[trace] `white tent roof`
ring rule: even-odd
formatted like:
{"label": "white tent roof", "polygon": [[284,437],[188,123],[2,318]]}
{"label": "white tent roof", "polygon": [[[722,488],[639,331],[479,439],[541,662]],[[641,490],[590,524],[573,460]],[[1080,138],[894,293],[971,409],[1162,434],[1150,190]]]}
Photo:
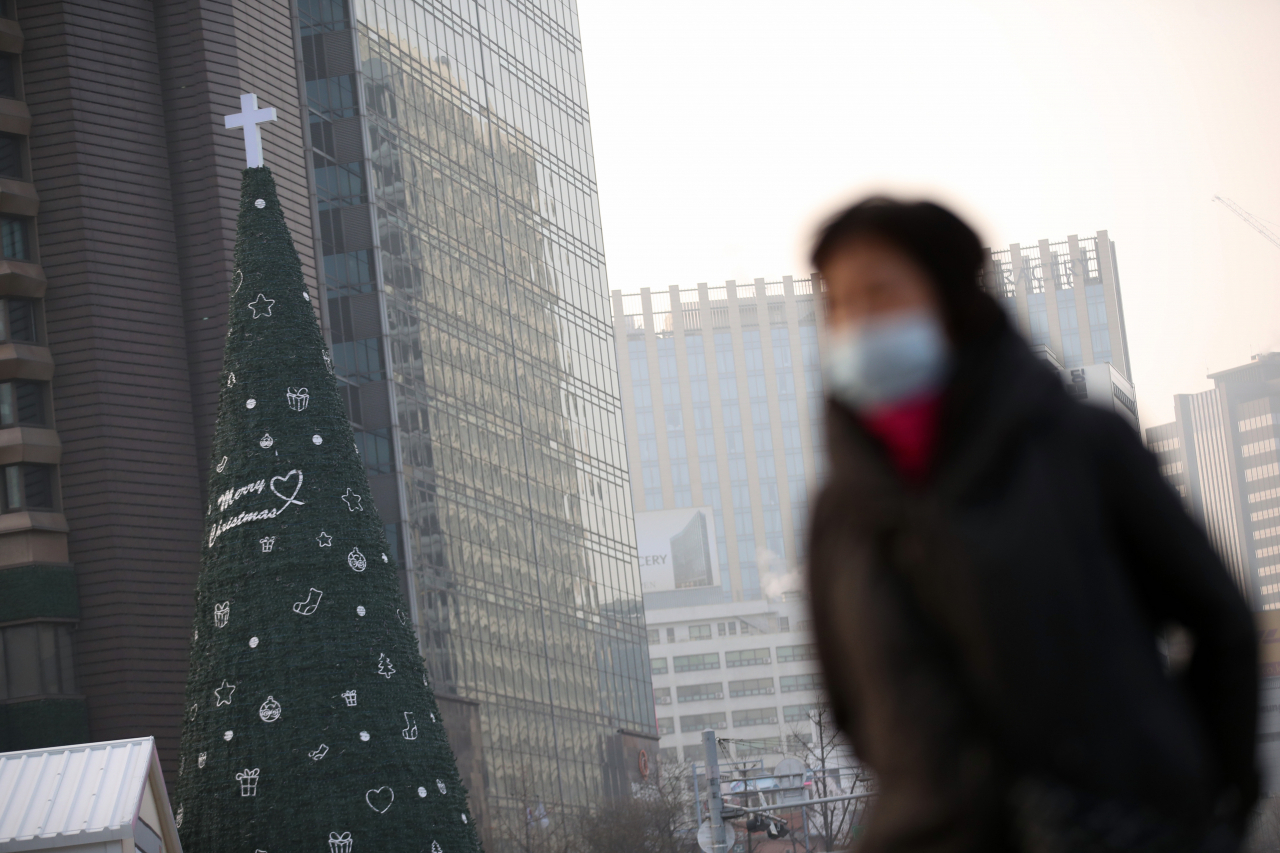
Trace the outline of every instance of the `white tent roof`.
{"label": "white tent roof", "polygon": [[0,851],[39,850],[135,837],[135,823],[142,816],[163,839],[165,853],[181,853],[153,738],[143,738],[0,753]]}

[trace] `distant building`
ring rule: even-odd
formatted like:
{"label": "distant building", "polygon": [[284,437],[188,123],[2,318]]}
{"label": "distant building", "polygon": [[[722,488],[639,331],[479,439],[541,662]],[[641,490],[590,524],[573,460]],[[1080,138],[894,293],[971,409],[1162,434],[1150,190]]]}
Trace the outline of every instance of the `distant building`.
{"label": "distant building", "polygon": [[660,741],[660,757],[667,761],[705,761],[700,733],[709,727],[732,742],[730,755],[737,760],[758,760],[767,771],[785,754],[804,756],[814,739],[811,715],[823,701],[816,649],[808,629],[807,607],[796,592],[782,598],[647,610],[651,665]]}
{"label": "distant building", "polygon": [[1034,352],[1061,372],[1068,389],[1077,399],[1116,413],[1138,429],[1136,394],[1132,381],[1114,243],[1103,230],[1092,237],[1080,238],[1074,235],[1059,243],[1041,239],[1036,245],[1011,244],[1007,249],[991,250],[983,277],[984,285],[1008,313],[1014,325],[1030,343]]}
{"label": "distant building", "polygon": [[1209,375],[1216,387],[1197,394],[1175,396],[1175,421],[1146,430],[1147,444],[1157,456],[1163,474],[1182,497],[1190,513],[1201,522],[1214,545],[1255,610],[1280,610],[1280,458],[1276,451],[1280,430],[1280,352],[1255,356],[1251,363]]}
{"label": "distant building", "polygon": [[632,495],[638,512],[709,506],[723,595],[675,598],[646,589],[646,609],[680,603],[758,600],[767,581],[793,574],[802,550],[809,496],[816,487],[822,462],[821,383],[818,355],[818,301],[810,279],[785,277],[780,281],[698,287],[632,294],[613,291],[613,308]]}
{"label": "distant building", "polygon": [[1280,352],[1255,355],[1250,363],[1209,375],[1215,387],[1197,394],[1175,396],[1175,421],[1146,430],[1148,448],[1156,454],[1162,474],[1179,494],[1194,518],[1199,521],[1256,613],[1260,646],[1260,706],[1258,752],[1265,794],[1280,794],[1280,456],[1276,455],[1280,431]]}
{"label": "distant building", "polygon": [[1108,362],[1130,383],[1132,379],[1114,243],[1103,230],[1092,237],[1080,238],[1074,234],[1057,243],[1045,239],[1032,246],[1012,244],[1006,249],[990,251],[990,262],[984,273],[984,283],[1008,313],[1017,328],[1032,345],[1051,355],[1055,365],[1068,370]]}
{"label": "distant building", "polygon": [[613,295],[615,329],[639,554],[662,758],[702,761],[701,731],[723,728],[725,737],[751,740],[733,745],[734,755],[769,768],[802,745],[786,742],[789,736],[809,737],[808,714],[821,697],[814,653],[798,579],[809,503],[823,465],[818,329],[820,305],[811,280],[785,277],[780,281],[682,289]]}

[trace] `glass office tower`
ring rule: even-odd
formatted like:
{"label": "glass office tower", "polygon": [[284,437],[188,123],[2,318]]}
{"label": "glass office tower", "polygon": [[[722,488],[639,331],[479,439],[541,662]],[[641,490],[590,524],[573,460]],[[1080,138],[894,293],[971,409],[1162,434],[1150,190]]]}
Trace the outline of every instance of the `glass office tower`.
{"label": "glass office tower", "polygon": [[358,439],[390,537],[401,545],[420,643],[438,692],[477,703],[488,807],[523,826],[526,808],[563,812],[628,792],[638,753],[656,734],[614,346],[576,11],[569,1],[301,0],[300,23],[320,240],[336,371],[343,378]]}

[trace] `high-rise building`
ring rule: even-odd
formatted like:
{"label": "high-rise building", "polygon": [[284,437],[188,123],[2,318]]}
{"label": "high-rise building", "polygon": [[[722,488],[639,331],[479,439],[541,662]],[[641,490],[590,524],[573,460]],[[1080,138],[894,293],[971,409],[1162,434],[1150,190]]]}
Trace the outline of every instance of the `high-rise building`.
{"label": "high-rise building", "polygon": [[1070,236],[1064,241],[1041,240],[1034,246],[1011,245],[1006,249],[990,251],[990,262],[984,273],[984,284],[1005,308],[1017,328],[1034,347],[1038,347],[1060,367],[1070,369],[1109,362],[1127,381],[1132,382],[1115,246],[1104,230],[1091,237]]}
{"label": "high-rise building", "polygon": [[772,768],[784,755],[804,754],[812,740],[811,714],[821,705],[820,679],[798,575],[810,495],[817,486],[823,463],[818,328],[821,297],[813,292],[812,280],[785,277],[780,281],[680,289],[612,295],[623,399],[646,616],[662,757],[702,762],[701,730],[722,728],[735,758]]}
{"label": "high-rise building", "polygon": [[1104,230],[1091,237],[1070,236],[1064,241],[1041,240],[1034,246],[1011,245],[1004,250],[991,250],[983,276],[983,282],[1039,357],[1060,371],[1069,392],[1079,400],[1112,411],[1138,428],[1138,415],[1128,351],[1115,246]]}
{"label": "high-rise building", "polygon": [[628,791],[640,772],[639,751],[656,740],[621,411],[576,12],[565,0],[401,0],[158,0],[89,4],[64,0],[22,0],[0,22],[0,390],[0,458],[7,490],[0,520],[0,639],[5,641],[0,710],[9,747],[154,734],[169,771],[175,773],[194,585],[221,362],[243,142],[222,123],[248,91],[280,115],[263,129],[266,157],[327,329],[377,503],[398,551],[421,642],[468,784],[496,812],[522,815],[532,799],[550,814]]}
{"label": "high-rise building", "polygon": [[[722,594],[701,591],[701,602],[760,600],[767,580],[793,574],[803,547],[808,504],[822,465],[821,380],[818,355],[818,317],[820,298],[813,293],[810,278],[741,284],[730,281],[721,287],[671,288],[664,292],[612,293],[624,415],[630,440],[627,445],[633,502],[639,512],[705,506],[711,509]],[[690,605],[697,590],[646,590],[646,607]]]}
{"label": "high-rise building", "polygon": [[1277,440],[1280,436],[1280,353],[1256,355],[1251,363],[1209,375],[1215,387],[1202,393],[1175,396],[1175,421],[1146,430],[1148,447],[1157,455],[1162,473],[1183,499],[1190,513],[1201,523],[1241,589],[1257,611],[1280,610],[1280,500],[1280,458],[1277,454]]}
{"label": "high-rise building", "polygon": [[554,811],[629,792],[639,753],[654,731],[624,440],[580,45],[573,4],[560,1],[477,3],[302,0],[300,28],[321,262],[337,372],[343,381],[379,506],[403,549],[424,655],[439,687],[477,704],[490,806],[522,816],[531,804]]}
{"label": "high-rise building", "polygon": [[1215,387],[1201,393],[1174,396],[1175,421],[1146,429],[1147,446],[1156,456],[1163,475],[1184,501],[1190,514],[1200,523],[1255,612],[1260,642],[1260,706],[1258,752],[1265,794],[1280,794],[1280,451],[1280,353],[1258,354],[1247,364],[1210,374]]}

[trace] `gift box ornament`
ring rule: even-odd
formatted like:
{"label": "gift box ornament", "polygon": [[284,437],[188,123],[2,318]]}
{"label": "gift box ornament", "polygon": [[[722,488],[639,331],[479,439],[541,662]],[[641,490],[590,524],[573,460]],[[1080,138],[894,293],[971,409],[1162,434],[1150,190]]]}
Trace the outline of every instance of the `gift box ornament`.
{"label": "gift box ornament", "polygon": [[256,796],[260,772],[259,768],[247,769],[236,774],[235,779],[240,783],[240,795],[243,797],[249,797]]}

